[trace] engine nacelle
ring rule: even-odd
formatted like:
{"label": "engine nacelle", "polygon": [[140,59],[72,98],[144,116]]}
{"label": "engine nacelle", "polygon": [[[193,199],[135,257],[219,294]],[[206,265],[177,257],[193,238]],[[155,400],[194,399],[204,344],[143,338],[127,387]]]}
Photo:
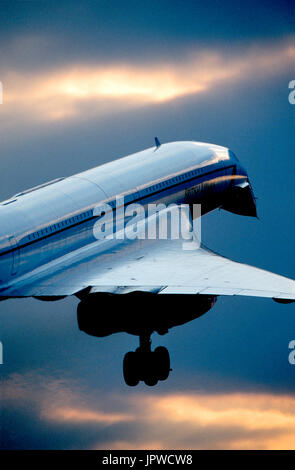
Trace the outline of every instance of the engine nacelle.
{"label": "engine nacelle", "polygon": [[163,334],[167,333],[169,329],[175,326],[181,325],[201,316],[213,307],[216,301],[216,297],[204,295],[188,295],[170,294],[160,295],[152,293],[142,292],[133,292],[126,294],[117,294],[101,293],[89,294],[79,303],[77,311],[77,317],[79,329],[90,335],[98,337],[103,337],[120,332],[125,332],[136,335],[140,335],[147,331]]}

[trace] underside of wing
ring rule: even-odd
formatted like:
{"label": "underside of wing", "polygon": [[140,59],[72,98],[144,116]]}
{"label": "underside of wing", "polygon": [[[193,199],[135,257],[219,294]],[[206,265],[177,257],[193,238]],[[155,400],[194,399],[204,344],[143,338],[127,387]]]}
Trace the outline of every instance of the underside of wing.
{"label": "underside of wing", "polygon": [[[143,290],[163,294],[170,293],[216,295],[235,295],[265,297],[273,298],[279,301],[295,301],[295,281],[287,278],[258,268],[232,261],[199,245],[191,229],[192,223],[187,219],[186,224],[187,233],[182,233],[182,239],[133,239],[126,237],[122,240],[105,240],[102,249],[99,241],[57,260],[22,277],[0,292],[1,296],[11,297],[34,296],[38,297],[63,296],[76,294],[84,289],[88,289],[88,292],[101,292],[126,293],[136,290]],[[147,219],[141,224],[144,230]]]}

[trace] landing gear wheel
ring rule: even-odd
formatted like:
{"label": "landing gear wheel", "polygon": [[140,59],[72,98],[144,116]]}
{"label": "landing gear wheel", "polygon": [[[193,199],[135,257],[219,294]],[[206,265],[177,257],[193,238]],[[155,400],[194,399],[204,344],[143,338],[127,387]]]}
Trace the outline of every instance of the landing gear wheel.
{"label": "landing gear wheel", "polygon": [[145,378],[144,383],[149,386],[155,386],[158,382],[157,378],[154,376],[150,376]]}
{"label": "landing gear wheel", "polygon": [[128,386],[134,386],[138,385],[139,381],[138,360],[138,354],[135,352],[129,352],[124,356],[123,365],[123,374],[125,382]]}
{"label": "landing gear wheel", "polygon": [[146,358],[145,364],[144,379],[144,383],[149,386],[155,386],[158,382],[158,377],[156,365],[156,358],[154,352],[149,352]]}
{"label": "landing gear wheel", "polygon": [[157,373],[158,380],[164,381],[168,378],[170,371],[170,356],[168,351],[165,347],[161,346],[160,346],[155,349],[154,353],[155,357],[155,365]]}
{"label": "landing gear wheel", "polygon": [[159,380],[163,381],[168,378],[170,371],[170,358],[168,350],[162,346],[157,347],[152,353],[151,346],[151,342],[150,337],[152,332],[147,331],[139,336],[140,344],[135,352],[129,352],[125,355],[123,363],[123,374],[126,384],[133,387],[137,385],[142,380],[147,386],[155,386]]}

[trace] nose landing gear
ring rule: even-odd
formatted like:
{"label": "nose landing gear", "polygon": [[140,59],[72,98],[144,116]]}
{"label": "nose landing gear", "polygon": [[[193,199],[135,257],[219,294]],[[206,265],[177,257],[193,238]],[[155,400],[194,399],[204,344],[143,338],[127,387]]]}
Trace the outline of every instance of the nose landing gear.
{"label": "nose landing gear", "polygon": [[140,381],[144,381],[145,384],[149,386],[153,386],[157,384],[159,380],[163,381],[167,379],[171,370],[170,367],[170,358],[168,350],[162,346],[157,347],[153,352],[151,349],[151,345],[150,334],[140,335],[140,345],[135,352],[128,352],[125,356],[123,362],[123,374],[125,382],[129,386],[136,386]]}

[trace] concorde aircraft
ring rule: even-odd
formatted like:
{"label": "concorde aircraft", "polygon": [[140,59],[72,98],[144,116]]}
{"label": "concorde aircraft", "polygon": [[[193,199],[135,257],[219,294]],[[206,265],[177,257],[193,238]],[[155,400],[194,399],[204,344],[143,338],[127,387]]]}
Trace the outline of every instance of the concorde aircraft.
{"label": "concorde aircraft", "polygon": [[[155,146],[70,177],[61,178],[22,192],[0,203],[0,299],[31,297],[45,301],[58,300],[70,295],[76,296],[79,300],[77,315],[80,330],[100,338],[120,331],[140,336],[138,350],[126,354],[123,361],[123,375],[127,385],[134,386],[143,381],[150,386],[167,379],[170,372],[170,357],[166,348],[161,346],[151,351],[151,333],[165,334],[172,327],[186,323],[206,313],[214,305],[219,295],[232,295],[267,297],[281,303],[288,303],[295,300],[295,281],[254,267],[232,261],[209,250],[199,243],[194,229],[194,206],[201,207],[201,215],[218,208],[246,216],[257,216],[255,199],[248,175],[233,152],[227,148],[212,144],[190,141],[173,142],[161,145],[156,137]],[[180,237],[143,237],[151,220],[159,222],[166,216],[183,207],[190,208],[180,216],[186,223]],[[134,204],[145,209],[134,216]],[[159,204],[160,209],[151,214],[148,208]],[[187,246],[189,234],[192,246]]]}

